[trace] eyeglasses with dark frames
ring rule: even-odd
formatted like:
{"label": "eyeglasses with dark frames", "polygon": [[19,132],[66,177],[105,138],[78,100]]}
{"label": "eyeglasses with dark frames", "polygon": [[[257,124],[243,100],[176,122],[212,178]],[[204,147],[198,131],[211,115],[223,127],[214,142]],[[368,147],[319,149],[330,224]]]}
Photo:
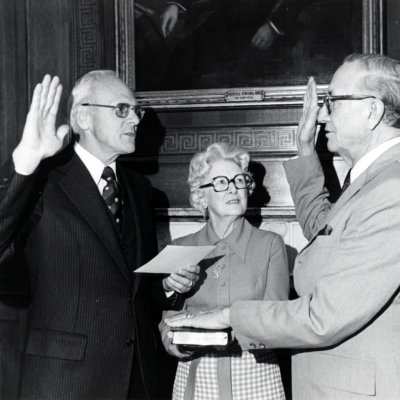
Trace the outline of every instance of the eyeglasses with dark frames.
{"label": "eyeglasses with dark frames", "polygon": [[143,110],[141,106],[137,105],[131,105],[127,103],[118,103],[118,104],[114,106],[110,105],[106,105],[89,103],[83,103],[80,105],[84,106],[101,107],[114,109],[114,111],[117,117],[122,118],[126,118],[129,114],[131,110],[135,113],[139,120],[142,120],[144,116],[145,112],[145,110]]}
{"label": "eyeglasses with dark frames", "polygon": [[215,192],[220,192],[228,190],[231,181],[237,189],[247,189],[252,185],[253,179],[249,174],[244,173],[235,175],[231,180],[225,176],[219,176],[212,178],[212,182],[199,186],[199,188],[213,187]]}
{"label": "eyeglasses with dark frames", "polygon": [[333,108],[333,104],[335,101],[342,100],[362,100],[366,99],[371,98],[377,99],[378,98],[372,95],[333,95],[327,94],[323,99],[323,103],[326,107],[329,115],[330,113],[331,115]]}

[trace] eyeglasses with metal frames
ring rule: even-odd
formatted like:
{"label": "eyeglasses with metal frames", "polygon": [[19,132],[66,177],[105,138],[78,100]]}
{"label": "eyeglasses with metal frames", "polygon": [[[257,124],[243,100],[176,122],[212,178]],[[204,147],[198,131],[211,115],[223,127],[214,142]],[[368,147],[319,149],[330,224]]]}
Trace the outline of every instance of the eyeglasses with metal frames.
{"label": "eyeglasses with metal frames", "polygon": [[377,97],[372,95],[333,95],[327,94],[323,99],[323,103],[326,107],[329,115],[330,114],[332,113],[333,105],[334,101],[343,100],[362,100],[366,99],[371,98],[377,99]]}
{"label": "eyeglasses with metal frames", "polygon": [[225,176],[219,176],[212,178],[212,182],[199,186],[199,188],[213,187],[215,192],[220,192],[228,190],[231,181],[237,189],[247,189],[252,185],[253,179],[249,174],[244,173],[235,175],[231,180]]}
{"label": "eyeglasses with metal frames", "polygon": [[116,116],[120,118],[125,118],[128,116],[130,111],[132,110],[139,119],[140,120],[142,120],[144,116],[145,112],[145,110],[143,110],[141,106],[137,105],[131,105],[127,103],[119,103],[115,106],[90,103],[83,103],[80,105],[84,106],[101,107],[114,109]]}

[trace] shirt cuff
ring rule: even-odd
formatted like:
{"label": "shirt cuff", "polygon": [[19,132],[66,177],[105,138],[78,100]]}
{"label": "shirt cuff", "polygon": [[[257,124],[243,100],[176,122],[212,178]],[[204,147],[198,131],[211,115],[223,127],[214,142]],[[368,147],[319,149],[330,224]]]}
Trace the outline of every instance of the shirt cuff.
{"label": "shirt cuff", "polygon": [[12,158],[14,163],[15,170],[18,174],[23,175],[29,175],[33,174],[39,165],[41,161],[41,156],[35,151],[30,150],[26,149],[20,149],[17,147],[12,154]]}
{"label": "shirt cuff", "polygon": [[165,291],[165,294],[167,298],[169,298],[176,292],[173,290],[168,290],[170,291]]}
{"label": "shirt cuff", "polygon": [[268,20],[268,22],[272,28],[277,34],[281,36],[285,35],[285,33],[281,30],[270,20]]}

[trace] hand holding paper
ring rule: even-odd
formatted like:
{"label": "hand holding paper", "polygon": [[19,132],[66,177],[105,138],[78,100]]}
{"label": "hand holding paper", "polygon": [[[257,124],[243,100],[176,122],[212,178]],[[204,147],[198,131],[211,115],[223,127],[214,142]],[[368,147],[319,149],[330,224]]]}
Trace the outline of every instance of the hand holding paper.
{"label": "hand holding paper", "polygon": [[179,293],[185,293],[189,291],[195,284],[199,278],[200,268],[197,264],[180,269],[177,273],[171,273],[168,277],[163,280],[163,287],[166,292],[173,291]]}
{"label": "hand holding paper", "polygon": [[216,246],[178,246],[168,245],[155,257],[147,263],[134,271],[137,273],[155,273],[170,274],[174,272],[178,272],[181,268],[196,265],[212,251]]}
{"label": "hand holding paper", "polygon": [[197,264],[213,250],[216,246],[174,246],[168,245],[155,257],[146,264],[139,268],[134,272],[141,273],[156,273],[169,274],[171,275],[163,280],[163,286],[165,291],[184,293],[188,292],[195,284],[199,278],[200,268]]}

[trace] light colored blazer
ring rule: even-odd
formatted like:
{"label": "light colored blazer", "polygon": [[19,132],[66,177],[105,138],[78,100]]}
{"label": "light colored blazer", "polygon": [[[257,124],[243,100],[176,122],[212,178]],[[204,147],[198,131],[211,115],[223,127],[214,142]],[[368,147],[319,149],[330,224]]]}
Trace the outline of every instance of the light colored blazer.
{"label": "light colored blazer", "polygon": [[[328,201],[322,169],[317,156],[302,157],[285,163],[285,168],[295,204],[298,218],[310,243],[301,251],[296,260],[294,274],[295,288],[300,297],[290,302],[265,301],[253,302],[242,301],[234,303],[231,309],[231,322],[236,336],[244,349],[265,347],[270,348],[296,348],[293,358],[293,399],[315,400],[326,399],[367,399],[400,400],[400,201],[400,145],[396,145],[381,156],[348,188],[333,207]],[[326,225],[331,226],[331,235],[322,235],[317,233]]]}

